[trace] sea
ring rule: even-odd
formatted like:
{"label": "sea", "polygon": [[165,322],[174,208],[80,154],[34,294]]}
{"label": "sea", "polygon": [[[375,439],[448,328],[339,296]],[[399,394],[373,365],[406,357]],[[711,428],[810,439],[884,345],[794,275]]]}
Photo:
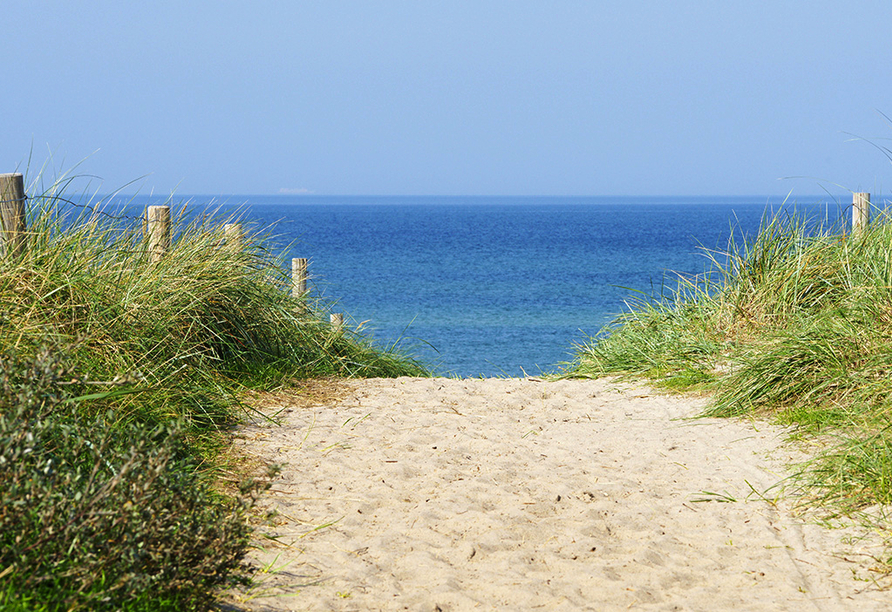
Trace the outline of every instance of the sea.
{"label": "sea", "polygon": [[[763,220],[774,215],[799,215],[814,224],[835,225],[849,213],[851,204],[829,196],[782,197],[760,196],[720,197],[424,197],[279,195],[273,196],[175,196],[170,203],[188,214],[237,215],[243,224],[268,235],[268,243],[289,272],[291,257],[309,258],[311,294],[333,312],[343,313],[348,327],[358,330],[379,346],[409,354],[439,375],[464,377],[529,376],[560,372],[575,359],[578,349],[606,333],[619,315],[641,301],[670,299],[680,277],[707,273],[714,258],[721,261],[732,237],[738,244],[756,235]],[[140,210],[147,205],[164,203],[169,198],[116,196],[106,206]]]}

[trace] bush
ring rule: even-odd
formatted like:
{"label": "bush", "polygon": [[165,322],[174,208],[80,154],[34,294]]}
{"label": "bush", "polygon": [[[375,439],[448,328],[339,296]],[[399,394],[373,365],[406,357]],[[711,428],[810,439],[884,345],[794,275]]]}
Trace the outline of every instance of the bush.
{"label": "bush", "polygon": [[43,349],[36,358],[26,359],[8,355],[0,358],[0,575],[0,604],[11,605],[18,600],[46,605],[48,609],[120,609],[126,602],[151,601],[150,609],[199,609],[208,605],[212,588],[239,580],[250,533],[243,516],[250,501],[221,499],[200,478],[176,425],[148,425],[118,420],[113,413],[91,414],[73,394],[83,388],[56,353]]}

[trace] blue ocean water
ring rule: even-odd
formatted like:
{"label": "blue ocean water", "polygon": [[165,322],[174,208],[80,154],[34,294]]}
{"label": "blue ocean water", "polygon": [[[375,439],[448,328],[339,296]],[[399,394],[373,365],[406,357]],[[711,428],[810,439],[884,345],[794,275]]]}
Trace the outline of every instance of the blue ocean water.
{"label": "blue ocean water", "polygon": [[[191,195],[188,208],[194,211],[220,207],[222,213],[238,209],[244,221],[258,228],[270,228],[286,262],[292,257],[309,257],[312,291],[336,303],[332,310],[343,312],[349,325],[361,327],[383,346],[397,344],[441,374],[465,376],[517,376],[553,371],[557,365],[572,360],[575,344],[587,341],[625,309],[627,301],[670,293],[678,276],[702,273],[709,267],[703,249],[726,250],[730,234],[754,236],[765,214],[794,208],[780,198],[756,197],[408,197],[232,196],[225,199]],[[829,197],[800,198],[795,206],[797,214],[837,222],[844,208]],[[145,206],[150,198],[136,198],[129,206]]]}

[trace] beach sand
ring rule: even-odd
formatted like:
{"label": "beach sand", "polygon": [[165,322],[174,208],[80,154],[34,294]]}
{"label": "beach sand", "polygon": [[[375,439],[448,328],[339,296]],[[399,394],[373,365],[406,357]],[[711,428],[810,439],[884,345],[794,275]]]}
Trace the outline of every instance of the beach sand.
{"label": "beach sand", "polygon": [[278,512],[272,524],[258,528],[276,539],[259,538],[252,558],[260,568],[258,585],[236,596],[236,606],[248,610],[464,611],[469,610],[892,610],[892,597],[869,569],[881,541],[852,527],[829,529],[796,512],[782,486],[788,474],[783,466],[804,459],[802,451],[784,441],[784,430],[760,420],[692,419],[705,405],[701,399],[665,395],[648,388],[600,380],[541,381],[534,379],[405,379],[344,381],[315,401],[308,394],[270,396],[262,402],[264,412],[277,413],[280,425],[258,423],[241,428],[235,451],[283,467],[259,505]]}

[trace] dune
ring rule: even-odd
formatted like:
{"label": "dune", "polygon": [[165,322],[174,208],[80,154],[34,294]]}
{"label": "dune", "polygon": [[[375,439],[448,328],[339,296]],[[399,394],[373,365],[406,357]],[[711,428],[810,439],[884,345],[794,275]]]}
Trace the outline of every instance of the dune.
{"label": "dune", "polygon": [[278,414],[279,425],[260,422],[243,427],[236,442],[238,452],[283,466],[259,505],[277,515],[262,527],[251,559],[261,568],[256,585],[234,597],[238,607],[248,610],[386,610],[439,611],[490,610],[888,610],[892,604],[881,575],[871,571],[871,559],[883,551],[881,538],[852,525],[827,526],[797,506],[788,486],[789,466],[808,457],[803,449],[787,442],[784,429],[761,420],[694,418],[704,407],[704,399],[663,395],[653,389],[605,380],[580,380],[399,378],[343,381],[315,401],[310,393],[266,397],[262,410]]}

